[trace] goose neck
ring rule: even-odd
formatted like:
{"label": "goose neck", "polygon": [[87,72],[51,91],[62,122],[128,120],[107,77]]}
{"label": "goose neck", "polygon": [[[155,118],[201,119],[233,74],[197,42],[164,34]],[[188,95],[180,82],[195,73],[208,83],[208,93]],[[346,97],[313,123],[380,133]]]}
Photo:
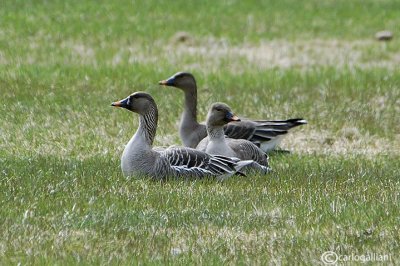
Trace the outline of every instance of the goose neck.
{"label": "goose neck", "polygon": [[225,137],[224,130],[222,126],[211,126],[207,125],[207,131],[209,138],[210,141],[224,141]]}
{"label": "goose neck", "polygon": [[197,122],[197,91],[195,87],[192,88],[185,91],[185,107],[182,120],[188,121]]}
{"label": "goose neck", "polygon": [[146,143],[150,145],[153,145],[154,140],[156,133],[157,126],[158,120],[158,111],[156,107],[150,107],[148,111],[145,114],[141,115],[140,114],[138,133],[143,136],[144,136]]}

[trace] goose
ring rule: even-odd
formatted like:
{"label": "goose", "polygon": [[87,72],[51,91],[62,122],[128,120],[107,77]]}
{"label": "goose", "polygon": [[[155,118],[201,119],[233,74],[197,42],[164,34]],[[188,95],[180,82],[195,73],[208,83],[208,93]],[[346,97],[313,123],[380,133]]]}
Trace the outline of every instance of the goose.
{"label": "goose", "polygon": [[207,115],[206,126],[208,136],[201,141],[195,149],[200,150],[210,154],[221,155],[231,157],[236,157],[242,160],[252,160],[261,165],[266,167],[267,172],[269,170],[268,159],[268,155],[262,150],[250,141],[243,139],[237,139],[227,138],[224,133],[224,126],[228,123],[234,121],[240,121],[240,118],[234,114],[229,106],[223,103],[218,102],[212,104]]}
{"label": "goose", "polygon": [[158,111],[156,103],[150,94],[143,92],[135,92],[124,99],[112,103],[111,106],[124,108],[135,113],[139,114],[139,127],[124,149],[121,159],[121,168],[124,176],[148,176],[157,179],[164,179],[168,177],[190,177],[199,178],[208,176],[223,179],[236,174],[240,174],[239,170],[243,167],[253,163],[252,161],[241,161],[236,158],[229,158],[224,156],[212,155],[187,147],[174,147],[163,149],[153,148],[153,143],[156,133],[158,121]]}
{"label": "goose", "polygon": [[[265,152],[269,152],[275,149],[282,139],[285,134],[287,134],[290,129],[307,123],[307,121],[301,118],[294,118],[296,119],[280,120],[244,120],[232,122],[226,125],[224,129],[227,136],[236,139],[245,139],[250,141],[261,148]],[[193,148],[197,146],[200,141],[207,136],[207,131],[205,125],[197,121],[197,87],[195,78],[191,73],[185,72],[179,72],[165,80],[159,81],[159,85],[171,86],[183,90],[185,97],[184,110],[181,117],[179,128],[179,134],[184,146]]]}

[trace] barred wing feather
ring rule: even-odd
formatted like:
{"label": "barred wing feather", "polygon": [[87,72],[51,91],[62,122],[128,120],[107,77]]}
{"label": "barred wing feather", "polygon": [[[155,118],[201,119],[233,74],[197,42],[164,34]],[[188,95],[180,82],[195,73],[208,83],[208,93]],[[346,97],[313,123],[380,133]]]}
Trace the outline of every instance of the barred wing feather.
{"label": "barred wing feather", "polygon": [[236,173],[235,167],[238,160],[222,156],[215,156],[190,148],[170,148],[162,152],[161,156],[167,159],[172,170],[174,175],[182,176],[186,176],[188,175],[197,177],[229,175],[232,175]]}

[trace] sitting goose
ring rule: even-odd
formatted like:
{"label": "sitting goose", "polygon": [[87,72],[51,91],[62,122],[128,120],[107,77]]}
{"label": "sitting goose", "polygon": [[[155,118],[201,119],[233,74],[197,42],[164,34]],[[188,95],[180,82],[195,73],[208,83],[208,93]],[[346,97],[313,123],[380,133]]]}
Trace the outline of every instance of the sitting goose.
{"label": "sitting goose", "polygon": [[[245,139],[249,140],[261,148],[263,151],[268,152],[274,150],[281,140],[284,135],[287,134],[290,129],[300,125],[307,124],[307,121],[301,118],[292,119],[279,121],[259,120],[244,120],[230,123],[225,126],[225,133],[228,137],[236,139]],[[185,95],[185,105],[179,127],[179,133],[184,145],[192,148],[196,147],[201,140],[207,136],[206,126],[197,122],[197,87],[195,79],[191,73],[183,72],[178,72],[166,80],[159,81],[160,85],[172,86],[181,89]]]}
{"label": "sitting goose", "polygon": [[158,111],[157,106],[153,98],[148,94],[144,92],[136,92],[124,99],[110,105],[124,108],[128,110],[139,114],[139,127],[134,135],[124,149],[121,160],[121,168],[125,176],[140,175],[148,176],[159,179],[163,179],[167,177],[200,177],[211,176],[221,178],[229,177],[253,161],[239,161],[239,159],[211,155],[191,148],[180,147],[169,148],[162,150],[153,149],[152,145],[155,137],[158,120]]}
{"label": "sitting goose", "polygon": [[206,123],[208,136],[199,143],[196,149],[203,151],[210,154],[222,155],[230,157],[236,157],[242,160],[252,160],[263,166],[268,170],[268,155],[253,143],[247,140],[227,138],[224,133],[224,126],[231,121],[241,121],[238,117],[232,113],[231,108],[227,105],[223,103],[214,103],[209,110]]}

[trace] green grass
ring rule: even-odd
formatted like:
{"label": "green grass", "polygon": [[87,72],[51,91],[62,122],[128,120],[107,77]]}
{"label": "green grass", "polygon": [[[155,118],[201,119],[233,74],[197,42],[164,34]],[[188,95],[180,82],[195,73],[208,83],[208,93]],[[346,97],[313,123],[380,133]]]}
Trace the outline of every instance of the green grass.
{"label": "green grass", "polygon": [[[357,158],[338,158],[306,156],[273,157],[277,170],[268,177],[236,178],[220,183],[209,180],[193,182],[177,181],[162,183],[139,179],[125,179],[118,173],[117,160],[99,156],[85,160],[73,160],[41,157],[34,159],[10,158],[2,162],[5,168],[1,187],[5,193],[1,211],[3,258],[6,263],[29,262],[47,263],[84,261],[88,263],[143,261],[188,263],[192,261],[210,263],[258,261],[262,262],[274,260],[292,264],[298,261],[317,261],[322,252],[332,249],[345,254],[371,252],[397,254],[400,237],[398,223],[398,195],[399,180],[392,177],[399,175],[399,161],[384,157],[373,161]],[[174,256],[170,256],[172,251],[179,252]]]}
{"label": "green grass", "polygon": [[[331,249],[340,255],[373,253],[390,255],[393,263],[398,259],[400,238],[399,230],[400,152],[400,75],[398,60],[400,52],[396,29],[400,22],[398,1],[284,1],[209,1],[198,3],[188,1],[4,1],[0,10],[0,168],[0,264],[154,264],[264,264],[268,262],[288,264],[318,264],[322,253]],[[282,142],[283,148],[292,150],[292,154],[270,156],[274,172],[267,176],[236,177],[221,183],[213,180],[156,182],[145,179],[124,178],[119,167],[119,158],[126,143],[137,128],[137,117],[128,112],[110,107],[110,103],[139,90],[150,91],[159,105],[160,119],[156,145],[179,144],[176,122],[182,109],[182,93],[174,89],[157,86],[157,81],[183,70],[194,72],[199,86],[199,119],[203,120],[210,104],[215,101],[225,101],[237,114],[255,118],[277,118],[305,117],[310,123],[296,130]],[[388,44],[373,41],[375,32],[384,29],[392,30],[396,37]],[[189,37],[188,42],[178,42],[174,36],[177,31],[186,31]]]}

